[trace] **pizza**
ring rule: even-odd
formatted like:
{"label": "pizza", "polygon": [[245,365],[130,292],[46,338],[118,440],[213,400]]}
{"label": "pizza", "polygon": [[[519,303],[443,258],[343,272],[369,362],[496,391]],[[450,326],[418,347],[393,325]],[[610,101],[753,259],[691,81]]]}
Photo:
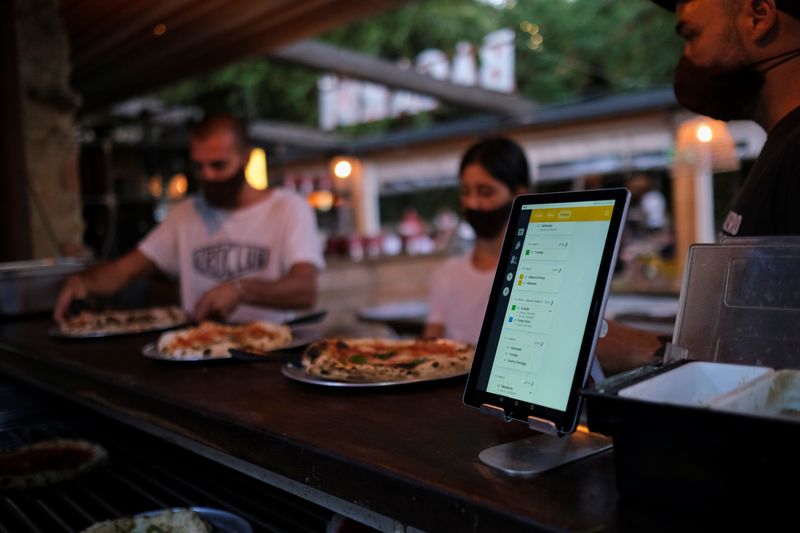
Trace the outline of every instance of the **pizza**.
{"label": "pizza", "polygon": [[73,336],[120,334],[140,332],[171,328],[187,322],[187,315],[181,308],[173,306],[125,310],[113,310],[95,311],[85,310],[69,317],[60,326],[60,333]]}
{"label": "pizza", "polygon": [[195,327],[172,331],[162,334],[157,343],[157,348],[160,355],[176,359],[201,358],[220,358],[229,356],[229,349],[236,349],[257,355],[262,355],[288,345],[292,342],[291,327],[265,321],[260,321],[242,324],[222,324],[209,321],[204,321]]}
{"label": "pizza", "polygon": [[81,533],[166,533],[170,532],[179,533],[210,533],[214,530],[199,514],[190,509],[176,509],[145,513],[140,515],[105,521],[97,523],[85,529]]}
{"label": "pizza", "polygon": [[106,462],[108,455],[105,449],[98,445],[80,440],[59,439],[43,441],[0,453],[0,488],[11,489],[39,487],[53,484],[76,477]]}
{"label": "pizza", "polygon": [[308,374],[325,379],[349,382],[363,382],[405,381],[420,379],[435,379],[463,374],[469,371],[474,351],[471,345],[452,340],[439,338],[431,339],[397,340],[362,338],[332,338],[315,342],[306,349],[302,357],[303,368]]}

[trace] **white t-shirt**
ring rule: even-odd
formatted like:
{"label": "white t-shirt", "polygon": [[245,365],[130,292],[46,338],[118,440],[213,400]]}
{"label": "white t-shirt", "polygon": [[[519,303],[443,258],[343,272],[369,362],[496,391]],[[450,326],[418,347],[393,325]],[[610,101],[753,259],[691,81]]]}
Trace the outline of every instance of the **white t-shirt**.
{"label": "white t-shirt", "polygon": [[[163,222],[149,233],[139,244],[138,249],[165,273],[180,277],[182,307],[188,311],[193,310],[196,303],[203,294],[223,282],[235,279],[248,279],[273,281],[283,277],[294,264],[305,262],[324,268],[321,245],[315,218],[310,206],[298,195],[276,188],[263,200],[241,209],[225,210],[210,207],[202,197],[189,198],[174,208]],[[246,305],[240,305],[229,318],[234,322],[261,320],[282,322],[294,316],[293,312]]]}
{"label": "white t-shirt", "polygon": [[452,339],[477,344],[495,273],[494,269],[483,271],[474,268],[470,253],[465,255],[448,259],[433,273],[427,321],[430,324],[442,324],[444,328],[443,336]]}

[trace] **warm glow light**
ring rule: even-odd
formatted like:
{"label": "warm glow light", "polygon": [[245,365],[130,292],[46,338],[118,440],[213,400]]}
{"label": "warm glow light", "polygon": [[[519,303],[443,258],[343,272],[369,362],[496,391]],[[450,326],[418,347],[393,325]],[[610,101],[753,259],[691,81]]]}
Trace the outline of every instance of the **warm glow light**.
{"label": "warm glow light", "polygon": [[[349,188],[348,182],[354,180],[359,181],[362,171],[362,164],[358,157],[347,155],[337,155],[328,160],[328,169],[329,175],[339,179],[333,181],[333,189]],[[319,187],[325,189],[330,187]]]}
{"label": "warm glow light", "polygon": [[339,178],[342,179],[348,178],[352,172],[352,166],[349,161],[341,160],[334,165],[334,175]]}
{"label": "warm glow light", "polygon": [[308,202],[315,208],[320,211],[327,212],[333,207],[335,199],[334,194],[330,191],[314,191],[308,195]]}
{"label": "warm glow light", "polygon": [[249,160],[245,170],[246,179],[249,185],[255,189],[260,190],[265,190],[268,186],[268,178],[266,152],[261,148],[255,148],[251,151]]}
{"label": "warm glow light", "polygon": [[161,197],[163,193],[163,179],[161,175],[157,174],[150,178],[148,184],[148,188],[150,195],[156,198]]}
{"label": "warm glow light", "polygon": [[704,143],[710,142],[713,138],[713,133],[711,128],[707,125],[703,124],[698,127],[696,132],[696,136],[698,140]]}
{"label": "warm glow light", "polygon": [[153,29],[153,33],[154,35],[159,36],[163,35],[166,31],[166,25],[162,23],[158,23]]}
{"label": "warm glow light", "polygon": [[[714,172],[725,172],[740,169],[740,163],[735,143],[725,122],[720,121],[705,117],[699,116],[682,122],[679,126],[676,134],[675,153],[673,163],[673,175],[691,176],[696,174],[697,166],[700,161],[710,161]],[[710,157],[705,159],[705,153]]]}
{"label": "warm glow light", "polygon": [[176,200],[182,198],[186,194],[188,187],[188,182],[186,177],[183,173],[179,173],[172,176],[168,186],[167,195],[170,200]]}

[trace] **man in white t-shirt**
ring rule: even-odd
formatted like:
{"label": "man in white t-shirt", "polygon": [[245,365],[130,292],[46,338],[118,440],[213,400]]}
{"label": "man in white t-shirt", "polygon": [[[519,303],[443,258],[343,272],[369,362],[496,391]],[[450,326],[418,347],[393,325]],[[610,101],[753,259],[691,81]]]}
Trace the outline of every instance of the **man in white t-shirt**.
{"label": "man in white t-shirt", "polygon": [[235,322],[257,320],[284,321],[292,316],[291,310],[313,307],[317,297],[317,273],[324,265],[314,214],[306,202],[295,194],[276,189],[257,190],[247,183],[244,171],[250,153],[244,128],[236,119],[227,115],[212,115],[192,129],[190,151],[193,170],[200,182],[202,195],[186,199],[168,215],[167,219],[143,239],[136,249],[116,260],[91,269],[68,279],[59,297],[54,314],[56,320],[62,321],[71,301],[93,295],[108,295],[117,292],[135,278],[157,269],[180,278],[182,306],[196,321],[208,318],[225,319]]}

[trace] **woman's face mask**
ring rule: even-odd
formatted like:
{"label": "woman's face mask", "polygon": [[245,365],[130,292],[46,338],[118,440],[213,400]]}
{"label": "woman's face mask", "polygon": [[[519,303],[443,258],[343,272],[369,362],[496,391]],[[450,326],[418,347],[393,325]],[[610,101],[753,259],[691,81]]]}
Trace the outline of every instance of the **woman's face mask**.
{"label": "woman's face mask", "polygon": [[466,220],[473,229],[478,237],[484,239],[490,239],[499,236],[503,230],[509,218],[513,202],[509,202],[493,210],[487,210],[465,209],[464,214]]}

